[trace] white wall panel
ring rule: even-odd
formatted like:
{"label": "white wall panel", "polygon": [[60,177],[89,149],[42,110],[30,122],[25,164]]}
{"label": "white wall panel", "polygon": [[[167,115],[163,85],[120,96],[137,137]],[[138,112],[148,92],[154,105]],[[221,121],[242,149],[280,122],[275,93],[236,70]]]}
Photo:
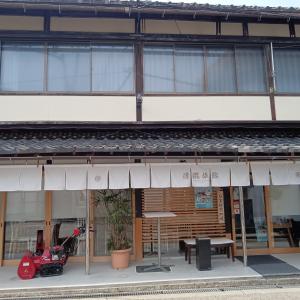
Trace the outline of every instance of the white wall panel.
{"label": "white wall panel", "polygon": [[30,96],[2,95],[0,98],[1,111],[0,109],[0,121],[135,121],[136,117],[136,106],[135,97],[127,96],[70,96]]}
{"label": "white wall panel", "polygon": [[0,30],[18,30],[39,31],[43,31],[44,27],[44,18],[35,16],[36,17],[30,16],[17,16],[1,15],[0,18]]}
{"label": "white wall panel", "polygon": [[158,96],[151,96],[143,98],[143,121],[191,121],[222,120],[271,120],[270,101],[268,97],[260,96],[178,96],[170,97]]}
{"label": "white wall panel", "polygon": [[134,19],[124,19],[102,18],[81,18],[59,17],[52,17],[51,20],[50,27],[51,31],[58,31],[89,32],[108,32],[129,33],[133,33],[135,29],[134,26]]}
{"label": "white wall panel", "polygon": [[286,37],[290,37],[289,25],[287,24],[266,24],[252,23],[248,23],[248,26],[249,36],[267,36]]}
{"label": "white wall panel", "polygon": [[300,119],[300,96],[296,97],[280,96],[279,97],[275,97],[276,119],[279,120],[295,120],[299,121]]}
{"label": "white wall panel", "polygon": [[194,21],[189,21],[167,20],[145,20],[143,24],[142,30],[144,33],[161,34],[185,34],[206,35],[216,35],[216,22]]}

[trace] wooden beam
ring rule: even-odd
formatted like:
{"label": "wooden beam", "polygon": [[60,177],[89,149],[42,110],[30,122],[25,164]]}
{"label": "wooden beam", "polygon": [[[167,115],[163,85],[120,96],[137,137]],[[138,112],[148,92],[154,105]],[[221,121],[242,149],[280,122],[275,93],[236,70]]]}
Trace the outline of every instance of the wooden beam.
{"label": "wooden beam", "polygon": [[234,240],[235,241],[234,246],[234,252],[233,254],[235,257],[237,248],[236,243],[236,226],[234,210],[233,200],[233,187],[230,187],[230,198],[231,216],[231,220],[232,234],[231,232],[232,240]]}

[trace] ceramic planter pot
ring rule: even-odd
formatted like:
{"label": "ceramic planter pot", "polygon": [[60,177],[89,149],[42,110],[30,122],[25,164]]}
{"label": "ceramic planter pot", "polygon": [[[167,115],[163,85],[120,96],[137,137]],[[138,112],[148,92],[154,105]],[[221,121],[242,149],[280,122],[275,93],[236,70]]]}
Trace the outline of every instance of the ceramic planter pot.
{"label": "ceramic planter pot", "polygon": [[130,254],[131,248],[123,250],[116,250],[112,251],[111,255],[112,261],[112,268],[115,269],[123,269],[127,268],[129,264]]}

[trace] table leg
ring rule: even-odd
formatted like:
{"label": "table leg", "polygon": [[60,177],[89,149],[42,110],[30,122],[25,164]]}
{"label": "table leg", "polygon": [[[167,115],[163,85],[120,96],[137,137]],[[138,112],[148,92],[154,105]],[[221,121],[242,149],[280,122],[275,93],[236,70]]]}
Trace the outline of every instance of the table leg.
{"label": "table leg", "polygon": [[185,261],[187,261],[188,251],[188,247],[185,243]]}
{"label": "table leg", "polygon": [[231,254],[232,258],[233,263],[235,261],[234,252],[234,244],[231,244],[230,249]]}
{"label": "table leg", "polygon": [[227,258],[229,259],[230,257],[230,246],[226,246],[225,249],[225,250],[227,254]]}
{"label": "table leg", "polygon": [[188,247],[188,263],[191,264],[191,251],[192,247],[190,244]]}

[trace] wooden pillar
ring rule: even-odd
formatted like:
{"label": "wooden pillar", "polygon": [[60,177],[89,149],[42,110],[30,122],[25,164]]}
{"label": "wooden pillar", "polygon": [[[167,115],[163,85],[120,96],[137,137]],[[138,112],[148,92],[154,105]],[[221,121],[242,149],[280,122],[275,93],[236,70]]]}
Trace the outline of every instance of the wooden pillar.
{"label": "wooden pillar", "polygon": [[133,212],[134,224],[134,249],[135,257],[136,261],[141,261],[143,258],[143,253],[142,232],[142,190],[140,189],[138,190],[134,190],[133,197],[134,208]]}
{"label": "wooden pillar", "polygon": [[5,244],[4,237],[5,233],[4,233],[6,209],[7,195],[7,193],[6,192],[2,192],[0,195],[0,267],[3,266],[4,254],[4,242]]}
{"label": "wooden pillar", "polygon": [[230,198],[231,216],[231,222],[232,236],[232,240],[234,240],[235,241],[234,246],[233,252],[234,257],[236,254],[236,225],[235,218],[233,198],[233,187],[230,187]]}
{"label": "wooden pillar", "polygon": [[45,247],[50,247],[52,234],[51,233],[52,212],[52,192],[50,191],[46,191],[45,196],[45,224],[44,228],[45,236],[44,234]]}
{"label": "wooden pillar", "polygon": [[268,247],[270,248],[274,248],[274,238],[273,231],[272,212],[270,196],[270,188],[269,186],[265,186],[264,189],[264,195],[265,211],[267,228],[268,240]]}
{"label": "wooden pillar", "polygon": [[247,265],[247,249],[246,234],[245,217],[244,208],[244,204],[243,187],[241,186],[239,187],[240,213],[241,230],[242,236],[243,254],[243,261],[245,268]]}

